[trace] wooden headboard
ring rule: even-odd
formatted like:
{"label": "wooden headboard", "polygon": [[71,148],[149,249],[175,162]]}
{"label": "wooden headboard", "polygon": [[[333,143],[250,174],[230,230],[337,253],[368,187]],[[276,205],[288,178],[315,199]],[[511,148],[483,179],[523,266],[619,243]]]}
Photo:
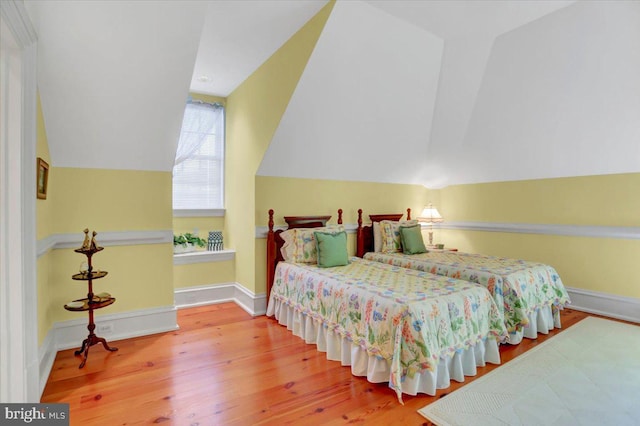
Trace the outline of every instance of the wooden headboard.
{"label": "wooden headboard", "polygon": [[[275,276],[275,270],[277,263],[283,260],[281,249],[284,243],[280,234],[285,230],[282,229],[274,230],[274,223],[273,219],[274,213],[273,209],[269,209],[269,215],[267,241],[267,302],[269,299]],[[287,229],[300,228],[305,228],[324,227],[331,216],[322,215],[324,216],[285,216],[284,218],[287,225]],[[342,224],[342,209],[338,209],[338,224]]]}
{"label": "wooden headboard", "polygon": [[[362,226],[362,209],[358,209],[358,225],[356,239],[356,256],[363,257],[366,253],[374,250],[373,226],[373,222],[379,222],[383,220],[399,221],[402,218],[403,214],[386,214],[368,215],[372,223],[370,226]],[[411,220],[411,209],[407,208],[407,220]]]}

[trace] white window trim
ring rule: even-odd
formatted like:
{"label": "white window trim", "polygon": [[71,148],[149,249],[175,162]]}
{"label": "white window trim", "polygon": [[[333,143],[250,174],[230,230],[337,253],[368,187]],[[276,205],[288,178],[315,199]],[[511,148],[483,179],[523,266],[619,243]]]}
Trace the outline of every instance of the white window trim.
{"label": "white window trim", "polygon": [[221,209],[173,209],[173,217],[225,217],[225,208]]}

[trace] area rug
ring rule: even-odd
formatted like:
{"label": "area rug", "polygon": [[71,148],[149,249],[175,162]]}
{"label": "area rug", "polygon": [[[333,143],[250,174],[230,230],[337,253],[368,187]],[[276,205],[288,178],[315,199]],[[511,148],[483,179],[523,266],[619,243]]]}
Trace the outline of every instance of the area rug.
{"label": "area rug", "polygon": [[592,317],[588,317],[553,337],[480,378],[419,410],[420,414],[439,426],[472,425],[640,425],[640,326],[633,325]]}

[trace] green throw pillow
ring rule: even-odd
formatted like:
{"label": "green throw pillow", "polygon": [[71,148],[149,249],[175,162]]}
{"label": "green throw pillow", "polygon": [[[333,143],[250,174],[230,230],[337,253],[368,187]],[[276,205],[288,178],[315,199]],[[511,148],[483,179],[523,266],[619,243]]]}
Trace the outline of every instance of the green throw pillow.
{"label": "green throw pillow", "polygon": [[319,267],[326,267],[343,266],[349,264],[347,248],[347,236],[345,231],[334,233],[314,232],[314,236],[316,241],[317,255],[317,263]]}
{"label": "green throw pillow", "polygon": [[403,251],[403,253],[408,254],[413,254],[426,253],[427,251],[423,239],[420,225],[414,225],[416,226],[404,227],[400,227],[400,234]]}

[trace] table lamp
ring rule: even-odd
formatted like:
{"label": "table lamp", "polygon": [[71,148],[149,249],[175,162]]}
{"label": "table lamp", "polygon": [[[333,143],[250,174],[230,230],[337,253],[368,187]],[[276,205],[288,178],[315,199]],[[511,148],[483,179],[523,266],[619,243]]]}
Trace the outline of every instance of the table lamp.
{"label": "table lamp", "polygon": [[425,206],[421,214],[417,219],[420,222],[426,223],[430,226],[428,234],[429,236],[429,246],[433,246],[433,224],[442,222],[443,218],[436,208],[430,203],[426,206]]}

